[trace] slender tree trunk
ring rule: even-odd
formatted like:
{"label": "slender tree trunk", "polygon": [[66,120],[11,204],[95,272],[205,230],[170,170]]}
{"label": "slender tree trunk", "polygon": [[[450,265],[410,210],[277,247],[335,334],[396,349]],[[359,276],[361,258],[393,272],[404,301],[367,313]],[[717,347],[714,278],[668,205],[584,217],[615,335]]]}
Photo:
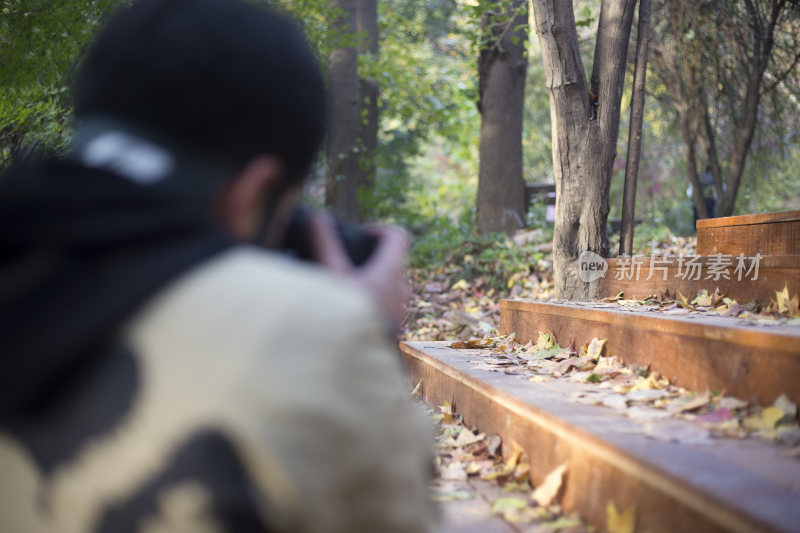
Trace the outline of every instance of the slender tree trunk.
{"label": "slender tree trunk", "polygon": [[482,28],[486,41],[479,58],[479,99],[478,106],[481,113],[480,158],[477,210],[477,226],[480,233],[512,232],[524,226],[527,208],[525,204],[525,187],[522,172],[522,135],[525,81],[527,68],[525,49],[529,33],[522,29],[528,22],[527,0],[514,0],[509,3],[500,1],[493,4],[482,20]]}
{"label": "slender tree trunk", "polygon": [[703,187],[699,180],[697,168],[696,145],[695,147],[696,132],[693,131],[688,107],[684,107],[679,110],[679,116],[683,139],[686,152],[687,175],[687,179],[692,188],[692,200],[697,213],[697,218],[704,219],[710,217],[703,195]]}
{"label": "slender tree trunk", "polygon": [[[356,178],[358,163],[357,143],[359,124],[357,52],[353,46],[343,46],[331,50],[329,54],[330,114],[330,125],[326,161],[326,205],[338,211],[347,218],[355,219],[359,216],[358,189]],[[350,33],[353,38],[348,41],[355,42],[356,18],[355,0],[333,0],[332,5],[338,14],[331,23],[331,27],[334,32]]]}
{"label": "slender tree trunk", "polygon": [[601,9],[592,75],[592,99],[597,101],[596,111],[590,103],[589,92],[582,62],[571,0],[532,0],[550,98],[553,157],[557,199],[554,233],[554,277],[556,297],[571,299],[588,299],[594,294],[597,282],[585,283],[579,277],[578,258],[586,250],[606,257],[609,247],[606,226],[609,209],[609,191],[619,129],[620,107],[628,44],[636,0],[604,0]]}
{"label": "slender tree trunk", "polygon": [[[358,112],[359,122],[359,159],[355,179],[360,199],[369,194],[373,188],[377,165],[376,160],[378,143],[379,117],[378,101],[380,88],[376,80],[359,77],[359,108]],[[377,12],[377,0],[356,0],[356,10],[357,28],[361,38],[358,51],[360,55],[369,54],[376,61],[379,51],[378,17]],[[366,214],[364,204],[360,203],[359,217],[363,218]]]}
{"label": "slender tree trunk", "polygon": [[624,192],[621,226],[620,255],[632,254],[635,219],[635,207],[637,182],[641,151],[642,132],[648,47],[650,30],[649,26],[650,14],[650,0],[639,0],[639,15],[637,37],[636,62],[634,75],[629,132],[628,155],[626,165]]}

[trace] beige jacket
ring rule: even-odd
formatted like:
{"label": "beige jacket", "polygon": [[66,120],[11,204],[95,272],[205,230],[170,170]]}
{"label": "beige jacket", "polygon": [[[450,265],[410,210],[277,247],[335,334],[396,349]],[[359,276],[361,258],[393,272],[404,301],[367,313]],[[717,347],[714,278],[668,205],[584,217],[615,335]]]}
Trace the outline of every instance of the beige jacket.
{"label": "beige jacket", "polygon": [[[435,510],[426,487],[432,466],[432,434],[426,418],[408,402],[399,357],[382,328],[377,309],[366,294],[323,271],[249,247],[239,247],[195,267],[155,297],[127,326],[125,335],[138,369],[138,384],[132,403],[108,430],[95,436],[46,474],[22,442],[0,432],[0,532],[48,532],[71,533],[114,530],[157,532],[204,532],[252,529],[252,523],[261,523],[276,531],[329,532],[426,532],[433,528]],[[244,494],[257,521],[233,521],[217,511]],[[197,474],[195,470],[223,471],[229,463],[228,474]]]}

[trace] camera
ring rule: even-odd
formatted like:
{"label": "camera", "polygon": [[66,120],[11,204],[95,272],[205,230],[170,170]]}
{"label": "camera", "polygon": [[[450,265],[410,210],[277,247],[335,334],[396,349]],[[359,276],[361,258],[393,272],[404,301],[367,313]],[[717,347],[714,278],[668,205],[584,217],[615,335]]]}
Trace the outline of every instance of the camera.
{"label": "camera", "polygon": [[[340,217],[333,215],[336,230],[353,265],[359,266],[365,263],[373,253],[377,245],[377,238],[357,225],[346,221]],[[309,229],[308,224],[312,211],[304,206],[298,206],[292,214],[282,248],[296,258],[301,260],[314,261],[313,248],[309,236]]]}

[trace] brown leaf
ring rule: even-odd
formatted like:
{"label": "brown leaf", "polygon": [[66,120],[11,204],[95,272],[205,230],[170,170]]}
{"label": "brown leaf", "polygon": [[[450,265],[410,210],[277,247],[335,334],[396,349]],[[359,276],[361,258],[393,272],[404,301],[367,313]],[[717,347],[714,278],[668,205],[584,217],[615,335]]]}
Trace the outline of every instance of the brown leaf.
{"label": "brown leaf", "polygon": [[556,365],[552,368],[551,372],[554,376],[559,377],[568,372],[571,368],[580,366],[593,360],[592,356],[586,356],[584,357],[567,359]]}

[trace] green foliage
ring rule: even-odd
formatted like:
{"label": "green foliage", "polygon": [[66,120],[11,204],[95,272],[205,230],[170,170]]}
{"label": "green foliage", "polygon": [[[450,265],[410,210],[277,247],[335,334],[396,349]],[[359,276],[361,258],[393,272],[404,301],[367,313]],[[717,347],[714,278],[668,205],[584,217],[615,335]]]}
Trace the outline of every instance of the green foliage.
{"label": "green foliage", "polygon": [[[477,55],[489,36],[481,30],[481,19],[497,0],[379,0],[380,50],[378,56],[360,55],[359,75],[380,85],[379,106],[381,115],[375,189],[362,191],[361,199],[371,218],[404,224],[414,235],[413,264],[439,266],[452,262],[463,266],[463,275],[488,275],[500,286],[512,274],[536,267],[536,254],[531,246],[508,246],[505,236],[477,237],[473,224],[477,187],[480,117],[477,108]],[[69,142],[72,123],[70,87],[85,47],[110,9],[126,0],[0,0],[0,154],[3,166],[33,146],[59,151]],[[674,235],[694,232],[691,203],[686,195],[686,166],[676,113],[664,82],[651,67],[648,72],[643,141],[636,214],[646,222],[636,228],[637,244],[656,239],[668,228]],[[772,82],[740,191],[737,213],[800,208],[800,152],[799,85],[789,77],[785,83]],[[549,98],[538,40],[534,34],[527,49],[529,58],[523,140],[524,178],[531,183],[553,181]],[[280,6],[300,22],[325,69],[329,51],[339,46],[355,46],[366,36],[330,30],[330,21],[337,15],[329,0],[251,0]],[[720,76],[708,81],[720,113],[731,105],[727,88],[743,75],[733,49],[724,49],[713,57],[701,55],[697,65],[721,64]],[[584,66],[591,67],[600,2],[574,0],[575,16]],[[682,47],[725,44],[716,21],[722,16],[711,11],[703,18],[691,18],[680,36]],[[611,218],[618,218],[626,153],[630,76],[622,100],[622,122],[610,198]],[[792,51],[796,52],[795,35],[784,33],[777,36],[782,58],[769,66],[776,77]],[[544,205],[536,204],[528,214],[529,227],[552,231],[544,221]],[[500,12],[512,0],[500,0]],[[729,127],[730,121],[720,121],[718,128]]]}
{"label": "green foliage", "polygon": [[111,8],[119,4],[119,0],[68,1],[52,2],[41,0],[1,0],[0,5],[0,101],[0,165],[5,168],[16,156],[34,148],[49,151],[63,150],[70,138],[71,118],[70,85],[85,48]]}

